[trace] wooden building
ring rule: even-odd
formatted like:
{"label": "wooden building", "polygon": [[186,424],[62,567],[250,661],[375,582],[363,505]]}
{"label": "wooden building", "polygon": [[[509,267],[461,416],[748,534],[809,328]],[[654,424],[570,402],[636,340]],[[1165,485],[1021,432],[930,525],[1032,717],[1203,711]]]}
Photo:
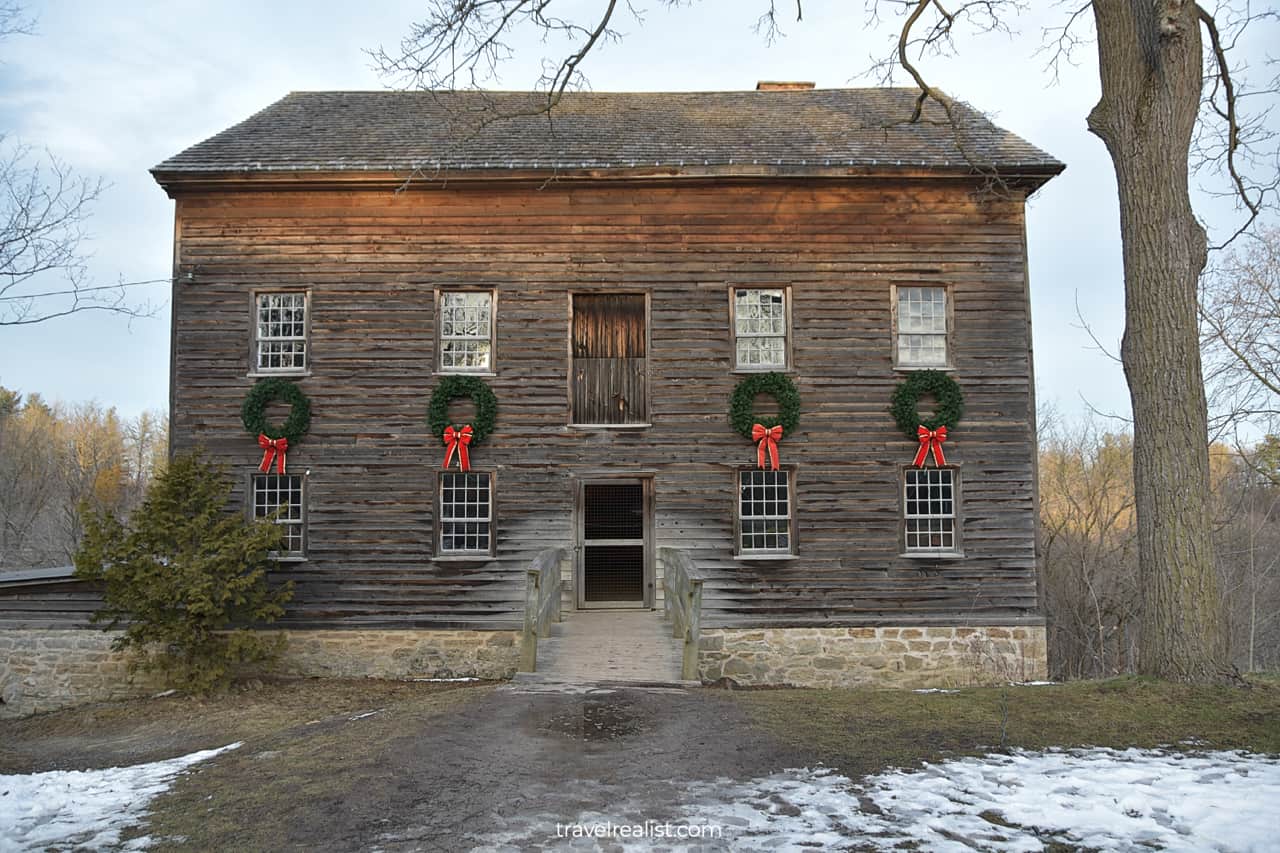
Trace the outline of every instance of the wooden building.
{"label": "wooden building", "polygon": [[[154,168],[154,177],[176,202],[171,393],[173,450],[200,447],[235,471],[246,513],[268,514],[285,505],[286,549],[278,569],[298,590],[283,626],[351,655],[412,636],[417,671],[488,674],[511,666],[510,637],[524,619],[526,568],[545,549],[563,547],[566,608],[660,608],[664,563],[681,553],[703,578],[701,664],[704,678],[841,684],[868,678],[956,680],[964,655],[996,655],[1033,673],[1044,666],[1043,622],[1037,604],[1035,433],[1024,199],[1064,167],[1050,156],[963,107],[954,128],[933,111],[909,124],[915,91],[899,89],[764,91],[713,93],[572,93],[546,115],[539,96],[520,93],[297,92]],[[912,464],[920,444],[904,434],[889,411],[894,390],[918,370],[940,371],[964,392],[964,418],[950,425],[944,460]],[[781,466],[758,467],[758,445],[731,426],[729,402],[740,381],[777,373],[799,392],[799,422],[775,443]],[[283,378],[310,401],[310,430],[288,446],[286,472],[260,470],[264,450],[242,421],[242,406],[255,384]],[[479,378],[497,400],[492,433],[468,446],[470,471],[442,467],[447,445],[426,418],[433,395],[462,376]],[[466,398],[453,401],[447,422],[460,426],[485,419]],[[291,409],[278,401],[265,414],[278,424]],[[761,421],[775,402],[764,395],[753,402]]]}

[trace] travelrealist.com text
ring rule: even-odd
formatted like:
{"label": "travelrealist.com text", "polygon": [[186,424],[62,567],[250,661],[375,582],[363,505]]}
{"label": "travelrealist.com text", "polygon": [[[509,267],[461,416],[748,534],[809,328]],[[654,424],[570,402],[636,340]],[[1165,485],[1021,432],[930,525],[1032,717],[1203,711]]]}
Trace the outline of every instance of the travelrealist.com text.
{"label": "travelrealist.com text", "polygon": [[597,839],[630,838],[703,839],[713,840],[723,838],[723,827],[719,825],[678,824],[649,820],[642,823],[616,823],[609,822],[556,824],[556,838],[590,838]]}

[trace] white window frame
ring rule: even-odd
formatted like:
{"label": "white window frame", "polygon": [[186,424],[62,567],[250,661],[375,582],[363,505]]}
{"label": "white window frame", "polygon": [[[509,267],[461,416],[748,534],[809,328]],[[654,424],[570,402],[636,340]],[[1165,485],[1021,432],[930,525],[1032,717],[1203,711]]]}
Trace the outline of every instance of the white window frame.
{"label": "white window frame", "polygon": [[[792,369],[791,290],[790,286],[731,286],[729,290],[730,324],[733,371],[738,372],[786,372]],[[781,293],[783,329],[782,334],[754,332],[740,332],[738,326],[738,293],[774,291]],[[740,338],[781,338],[783,363],[779,365],[742,364],[739,360],[738,343]]]}
{"label": "white window frame", "polygon": [[[437,290],[435,296],[436,339],[435,348],[436,353],[435,360],[437,373],[472,375],[494,375],[496,368],[496,326],[498,302],[496,290],[490,289],[449,288]],[[488,331],[487,337],[476,335],[444,335],[444,317],[445,303],[448,297],[459,295],[486,295],[489,300]],[[445,365],[445,344],[450,341],[467,342],[484,342],[488,344],[487,366],[467,366]]]}
{"label": "white window frame", "polygon": [[[310,291],[294,289],[262,289],[253,291],[251,306],[251,376],[305,375],[309,372],[311,354],[310,337],[311,318]],[[260,313],[263,309],[262,300],[267,297],[301,297],[303,314],[302,335],[262,336],[262,323]],[[284,343],[291,344],[300,342],[302,346],[301,364],[292,364],[286,367],[263,366],[263,344]]]}
{"label": "white window frame", "polygon": [[[755,467],[743,467],[735,470],[734,475],[734,552],[738,558],[746,560],[769,559],[790,559],[796,556],[796,502],[794,470],[789,468],[781,468],[777,471]],[[743,501],[744,475],[781,477],[786,487],[786,513],[743,515]],[[744,521],[785,521],[788,544],[786,548],[748,548],[743,545]],[[767,482],[759,484],[769,487]]]}
{"label": "white window frame", "polygon": [[[438,471],[436,487],[436,527],[435,544],[438,558],[457,558],[470,559],[491,557],[494,553],[495,541],[495,495],[496,479],[493,472],[472,470],[468,472],[454,471]],[[444,500],[444,491],[447,480],[458,477],[483,477],[487,479],[487,514],[483,516],[446,516],[446,504]],[[446,524],[485,524],[487,543],[483,548],[471,549],[445,548]]]}
{"label": "white window frame", "polygon": [[[923,283],[910,285],[896,285],[891,290],[893,325],[892,358],[895,369],[908,370],[930,369],[939,370],[950,370],[953,366],[953,295],[950,288],[944,285]],[[904,319],[901,304],[902,296],[912,291],[940,291],[943,299],[943,331],[931,330],[926,331],[904,328]],[[914,335],[941,338],[943,353],[942,361],[928,362],[912,361],[904,357],[903,338],[907,335]]]}
{"label": "white window frame", "polygon": [[[302,560],[306,558],[307,537],[306,514],[306,483],[305,476],[300,474],[270,474],[255,473],[250,476],[250,497],[249,508],[251,516],[254,520],[267,519],[286,528],[282,544],[283,546],[296,527],[297,548],[284,547],[280,550],[272,553],[271,557],[282,560]],[[282,504],[277,503],[274,507],[269,507],[259,499],[259,484],[264,483],[269,479],[297,480],[298,508],[297,519],[289,517],[271,519],[269,518]],[[278,496],[279,491],[278,485],[275,491]]]}
{"label": "white window frame", "polygon": [[[962,497],[960,469],[956,466],[921,467],[908,466],[901,468],[901,528],[899,540],[902,545],[903,556],[916,557],[962,557],[963,553],[961,537],[962,521]],[[908,488],[912,485],[911,481],[922,475],[930,479],[925,484],[926,489],[932,485],[932,477],[939,477],[938,486],[950,485],[950,512],[910,512]],[[950,536],[950,544],[926,545],[912,544],[912,537],[919,537],[922,533],[912,530],[912,522],[938,523],[937,535],[944,537]],[[945,475],[950,483],[943,483],[941,478]],[[926,530],[923,535],[930,535],[936,531]],[[950,522],[950,531],[945,530],[946,522]],[[916,488],[921,487],[917,481]]]}

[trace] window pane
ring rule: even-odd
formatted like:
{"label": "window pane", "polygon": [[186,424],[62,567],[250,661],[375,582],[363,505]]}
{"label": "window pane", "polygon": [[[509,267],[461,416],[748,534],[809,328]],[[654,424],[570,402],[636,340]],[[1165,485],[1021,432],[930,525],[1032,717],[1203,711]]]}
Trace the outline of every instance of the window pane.
{"label": "window pane", "polygon": [[472,371],[486,371],[491,368],[490,347],[492,324],[492,294],[487,292],[441,292],[440,299],[439,334],[441,370]]}
{"label": "window pane", "polygon": [[908,551],[956,551],[955,508],[954,492],[955,480],[955,469],[922,468],[905,470],[904,477],[905,546]]}
{"label": "window pane", "polygon": [[756,368],[777,368],[786,366],[786,324],[785,291],[781,289],[734,289],[734,302],[736,362],[737,367]]}
{"label": "window pane", "polygon": [[260,293],[257,298],[257,320],[256,325],[257,347],[256,365],[258,370],[300,370],[306,368],[306,293]]}
{"label": "window pane", "polygon": [[253,511],[256,518],[274,518],[275,523],[283,526],[280,553],[300,556],[304,550],[304,513],[302,499],[302,475],[255,475],[253,479]]}
{"label": "window pane", "polygon": [[899,287],[897,291],[898,297],[898,360],[900,364],[930,366],[938,366],[947,364],[946,341],[946,288],[928,287]]}
{"label": "window pane", "polygon": [[445,472],[440,475],[440,553],[463,552],[487,552],[490,546],[491,516],[490,475],[486,473],[463,473]]}
{"label": "window pane", "polygon": [[790,553],[789,479],[786,471],[752,469],[739,472],[739,488],[740,552],[759,552]]}

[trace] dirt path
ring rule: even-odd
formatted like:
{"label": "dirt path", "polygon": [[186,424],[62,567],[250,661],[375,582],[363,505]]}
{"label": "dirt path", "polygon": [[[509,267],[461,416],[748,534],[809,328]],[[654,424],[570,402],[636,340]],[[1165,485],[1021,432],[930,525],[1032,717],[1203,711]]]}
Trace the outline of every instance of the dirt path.
{"label": "dirt path", "polygon": [[680,803],[680,784],[725,777],[745,780],[796,764],[797,757],[749,727],[738,703],[722,691],[630,688],[527,689],[506,686],[465,690],[395,702],[369,715],[349,714],[254,740],[191,774],[155,803],[148,834],[162,841],[158,849],[457,851],[471,849],[564,849],[568,825],[605,819],[631,823],[669,820]]}

